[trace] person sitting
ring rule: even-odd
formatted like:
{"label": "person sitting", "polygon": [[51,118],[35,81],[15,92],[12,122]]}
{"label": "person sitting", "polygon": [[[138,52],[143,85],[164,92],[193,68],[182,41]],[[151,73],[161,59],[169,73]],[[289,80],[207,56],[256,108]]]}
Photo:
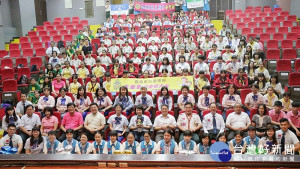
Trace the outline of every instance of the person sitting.
{"label": "person sitting", "polygon": [[123,144],[122,142],[122,147],[121,152],[123,152],[130,151],[132,155],[133,154],[141,154],[141,152],[139,152],[140,148],[140,144],[136,141],[135,136],[133,133],[128,133],[127,138],[127,142],[126,140]]}
{"label": "person sitting", "polygon": [[26,115],[25,113],[25,115],[21,117],[20,124],[20,135],[22,138],[24,144],[28,138],[32,135],[32,128],[34,127],[38,127],[42,124],[41,123],[39,115],[35,114],[34,111],[33,106],[31,105],[27,105],[25,108]]}
{"label": "person sitting", "polygon": [[152,63],[151,65],[151,60],[148,56],[146,59],[145,57],[146,62],[147,63],[143,65],[142,68],[142,72],[148,71],[150,75],[154,75],[156,71],[155,67]]}
{"label": "person sitting", "polygon": [[31,131],[32,131],[31,135],[30,135],[31,137],[27,139],[24,147],[26,155],[27,154],[39,154],[43,153],[44,144],[46,143],[46,139],[43,138],[39,128],[39,127],[34,126],[36,127],[33,127]]}
{"label": "person sitting", "polygon": [[92,148],[93,154],[108,154],[107,146],[107,142],[103,139],[102,140],[102,135],[100,131],[97,131],[95,134],[95,140],[92,144]]}
{"label": "person sitting", "polygon": [[87,96],[86,91],[85,91],[83,86],[82,86],[78,88],[78,92],[76,97],[74,101],[74,103],[76,106],[76,110],[80,113],[81,113],[83,117],[83,121],[84,120],[87,114],[89,109],[89,105],[91,104],[91,101],[89,97]]}
{"label": "person sitting", "polygon": [[200,154],[210,154],[211,139],[207,133],[204,133],[202,137],[201,141],[198,145],[197,148],[197,153]]}
{"label": "person sitting", "polygon": [[57,99],[56,108],[61,114],[63,118],[64,113],[67,111],[67,105],[68,103],[72,103],[73,102],[71,98],[72,97],[70,97],[66,95],[67,89],[63,88],[61,88],[60,91],[60,97]]}
{"label": "person sitting", "polygon": [[56,132],[52,130],[51,129],[48,133],[48,139],[44,145],[44,146],[43,150],[44,154],[57,154],[57,150],[63,147],[61,141],[60,143],[57,139],[56,141]]}
{"label": "person sitting", "polygon": [[243,139],[244,133],[241,131],[235,131],[234,135],[234,139],[232,139],[229,143],[229,148],[231,153],[234,154],[240,154],[244,153],[246,149],[246,144],[247,146],[246,142]]}
{"label": "person sitting", "polygon": [[256,135],[258,135],[260,137],[264,136],[267,128],[271,126],[271,119],[269,115],[267,115],[268,110],[265,104],[260,104],[257,108],[257,114],[253,115],[252,120],[252,127],[253,125],[256,129]]}
{"label": "person sitting", "polygon": [[251,89],[252,91],[251,93],[247,94],[245,101],[245,105],[247,114],[250,115],[250,110],[258,107],[259,104],[263,104],[264,100],[263,102],[263,96],[258,92],[259,88],[259,86],[255,84],[253,84]]}
{"label": "person sitting", "polygon": [[194,69],[194,73],[195,75],[199,74],[200,71],[203,71],[204,73],[209,75],[210,74],[209,70],[209,66],[204,62],[205,58],[203,55],[199,55],[198,58],[198,63],[195,64]]}
{"label": "person sitting", "polygon": [[210,82],[204,74],[204,71],[199,71],[199,78],[195,79],[195,85],[197,89],[196,90],[198,91],[203,90],[201,89],[205,86],[210,86]]}
{"label": "person sitting", "polygon": [[144,114],[144,110],[142,105],[137,105],[135,109],[136,116],[135,114],[132,118],[131,116],[130,125],[129,123],[130,130],[132,130],[134,134],[136,141],[138,141],[140,142],[144,140],[143,136],[143,132],[146,131],[150,130],[152,124],[149,117],[145,115]]}
{"label": "person sitting", "polygon": [[58,121],[57,116],[56,118],[53,114],[53,108],[49,107],[45,107],[43,112],[45,116],[42,120],[41,126],[41,130],[40,130],[42,134],[42,136],[48,136],[48,132],[51,130],[52,130],[56,131],[58,127]]}
{"label": "person sitting", "polygon": [[78,142],[78,146],[80,151],[79,152],[78,154],[90,154],[92,151],[92,144],[88,142],[88,138],[86,133],[82,133],[80,137],[80,142]]}
{"label": "person sitting", "polygon": [[165,130],[164,135],[164,139],[159,141],[156,145],[155,148],[155,153],[158,154],[178,154],[179,150],[177,143],[172,139],[172,131],[170,130]]}
{"label": "person sitting", "polygon": [[189,87],[184,85],[184,86],[181,87],[181,91],[182,93],[178,98],[178,102],[177,100],[179,110],[184,110],[184,106],[186,102],[188,102],[192,103],[192,107],[194,107],[195,103],[195,99],[193,95],[189,93]]}
{"label": "person sitting", "polygon": [[248,78],[244,76],[244,73],[243,68],[239,68],[238,71],[238,75],[234,78],[234,82],[233,82],[235,86],[239,89],[247,88],[248,86]]}
{"label": "person sitting", "polygon": [[284,118],[288,118],[286,117],[286,113],[282,110],[282,103],[280,101],[276,101],[274,104],[274,109],[273,109],[269,111],[269,115],[271,118],[271,124],[276,126],[277,128],[278,129],[280,125],[280,119]]}
{"label": "person sitting", "polygon": [[69,129],[65,130],[65,138],[67,138],[63,140],[62,143],[64,149],[68,149],[69,147],[66,146],[71,146],[71,148],[70,153],[73,154],[80,154],[80,150],[78,145],[78,141],[75,139],[74,138],[74,132],[76,132],[72,129]]}
{"label": "person sitting", "polygon": [[210,109],[210,113],[204,116],[202,121],[203,125],[204,133],[208,133],[210,138],[215,140],[217,139],[217,135],[223,132],[224,132],[225,126],[225,124],[222,116],[215,111],[217,111],[217,107],[216,103],[211,103],[209,107]]}
{"label": "person sitting", "polygon": [[218,56],[217,59],[217,64],[216,62],[213,66],[213,69],[212,77],[215,77],[213,75],[216,74],[220,74],[222,70],[226,70],[226,65],[223,61],[222,57],[220,56]]}
{"label": "person sitting", "polygon": [[242,105],[240,104],[235,104],[234,107],[234,112],[230,113],[226,119],[226,126],[229,130],[228,140],[232,140],[236,131],[247,131],[247,130],[251,124],[251,122],[249,116],[244,112],[242,112]]}
{"label": "person sitting", "polygon": [[191,140],[192,138],[193,133],[189,130],[185,130],[183,134],[184,138],[183,140],[179,142],[178,146],[179,154],[184,153],[184,151],[193,151],[195,154],[197,151],[197,145],[195,141]]}
{"label": "person sitting", "polygon": [[111,115],[108,120],[107,122],[111,131],[115,130],[117,133],[118,138],[116,139],[120,142],[124,139],[124,135],[126,131],[128,125],[128,121],[127,119],[122,113],[123,108],[121,104],[117,104],[114,106],[115,112],[115,114]]}
{"label": "person sitting", "polygon": [[204,93],[200,95],[198,99],[198,107],[200,110],[201,111],[208,110],[209,108],[209,106],[210,104],[215,102],[215,97],[213,95],[209,94],[210,87],[208,86],[203,86],[202,88],[203,92]]}
{"label": "person sitting", "polygon": [[136,96],[135,104],[136,106],[138,105],[142,105],[144,110],[147,111],[151,111],[151,110],[153,106],[153,102],[152,97],[148,94],[147,93],[147,88],[146,86],[142,86],[140,89],[141,93],[139,96]]}
{"label": "person sitting", "polygon": [[50,107],[53,108],[55,105],[55,98],[54,100],[53,96],[50,95],[50,89],[48,88],[44,88],[43,93],[44,91],[44,96],[41,96],[38,102],[38,108],[40,111],[44,111],[45,106],[46,107]]}
{"label": "person sitting", "polygon": [[98,111],[102,113],[106,116],[108,115],[109,111],[112,107],[112,103],[113,104],[109,96],[108,96],[106,91],[105,88],[101,87],[99,89],[98,87],[95,93],[94,104],[95,102],[98,106]]}
{"label": "person sitting", "polygon": [[4,131],[3,135],[4,137],[7,133],[8,128],[9,124],[14,124],[16,129],[18,130],[19,128],[20,122],[20,118],[16,113],[13,106],[8,106],[5,110],[5,115],[2,119],[2,128]]}
{"label": "person sitting", "polygon": [[87,138],[89,139],[87,140],[93,140],[95,136],[94,136],[97,131],[100,131],[104,129],[106,121],[104,115],[101,114],[98,110],[98,105],[95,103],[91,103],[90,106],[90,113],[86,117],[84,122],[84,126]]}
{"label": "person sitting", "polygon": [[[71,136],[75,139],[79,138],[78,137],[79,131],[80,130],[83,128],[83,119],[81,114],[75,111],[75,105],[74,103],[70,103],[67,106],[67,110],[69,111],[65,114],[63,119],[61,123],[60,129],[62,130],[62,133],[58,140],[62,142],[63,141],[66,139],[66,135],[71,134]],[[71,131],[67,132],[68,129],[71,129]],[[67,140],[71,141],[70,139]]]}
{"label": "person sitting", "polygon": [[220,75],[220,76],[217,80],[216,78],[213,84],[213,87],[217,89],[218,90],[224,89],[228,87],[229,84],[232,84],[232,82],[226,75],[226,70],[221,70]]}
{"label": "person sitting", "polygon": [[82,61],[80,64],[80,66],[77,71],[77,75],[79,78],[86,79],[89,75],[90,74],[88,69],[86,67],[84,62]]}
{"label": "person sitting", "polygon": [[283,92],[282,99],[278,100],[282,102],[283,106],[283,111],[287,112],[292,110],[292,104],[293,102],[290,98],[289,93],[285,92],[284,94]]}
{"label": "person sitting", "polygon": [[276,101],[278,101],[278,97],[277,96],[274,92],[273,86],[272,88],[270,85],[267,89],[267,95],[266,93],[263,97],[263,101],[264,100],[266,105],[269,110],[274,108],[273,106]]}
{"label": "person sitting", "polygon": [[17,150],[16,154],[20,154],[23,148],[23,143],[22,138],[18,135],[16,133],[17,129],[16,131],[16,125],[14,124],[8,124],[6,132],[8,133],[0,139],[0,149],[4,146],[16,147],[17,149]]}
{"label": "person sitting", "polygon": [[19,117],[23,117],[21,116],[25,115],[25,107],[28,105],[32,105],[32,103],[30,101],[26,100],[27,96],[25,93],[21,93],[20,98],[21,96],[21,101],[17,103],[15,111],[16,111],[16,113]]}
{"label": "person sitting", "polygon": [[226,90],[226,94],[223,97],[222,102],[222,106],[224,109],[224,111],[226,111],[233,108],[235,104],[241,104],[241,99],[239,95],[238,96],[237,91],[234,85],[230,84],[227,88]]}
{"label": "person sitting", "polygon": [[294,145],[294,148],[291,150],[289,151],[295,152],[297,153],[300,149],[300,144],[299,140],[295,134],[289,130],[290,124],[290,123],[287,118],[283,118],[279,120],[280,124],[280,130],[276,131],[276,138],[279,142],[278,144],[282,145],[281,146],[281,153],[282,155],[286,155],[287,149],[286,145]]}
{"label": "person sitting", "polygon": [[[186,130],[190,130],[193,134],[192,139],[197,143],[199,143],[199,136],[197,133],[197,132],[202,126],[201,120],[199,115],[192,112],[193,108],[193,106],[191,102],[186,102],[184,106],[184,113],[181,113],[178,118],[177,122],[177,126],[179,130],[183,132]],[[181,133],[180,137],[180,141],[183,140],[183,133]]]}
{"label": "person sitting", "polygon": [[70,79],[74,73],[75,73],[72,67],[70,67],[70,63],[71,62],[67,61],[65,63],[65,68],[62,69],[62,78],[66,79],[68,82],[69,77]]}
{"label": "person sitting", "polygon": [[96,89],[100,87],[100,85],[97,81],[97,79],[95,75],[91,75],[90,78],[91,76],[91,81],[87,82],[86,87],[86,92],[89,92],[93,94],[94,95],[96,91]]}
{"label": "person sitting", "polygon": [[275,154],[276,150],[276,149],[273,148],[273,146],[277,146],[278,144],[278,142],[276,138],[276,130],[274,126],[271,126],[266,129],[266,136],[260,139],[260,145],[258,146],[262,146],[266,147],[268,154]]}
{"label": "person sitting", "polygon": [[247,146],[248,147],[256,146],[254,147],[258,148],[259,143],[260,145],[260,141],[259,137],[257,137],[255,133],[256,131],[255,127],[254,126],[250,126],[248,129],[248,136],[243,139]]}
{"label": "person sitting", "polygon": [[155,152],[155,150],[156,142],[152,141],[150,135],[148,131],[144,132],[144,141],[141,142],[139,148],[141,149],[136,151],[139,152],[141,154],[154,154]]}
{"label": "person sitting", "polygon": [[129,116],[131,112],[131,110],[134,106],[134,104],[132,98],[129,96],[128,89],[126,86],[121,86],[119,90],[119,94],[115,99],[114,106],[113,104],[114,108],[117,104],[121,104],[123,109],[122,108],[122,112],[126,113],[127,116]]}
{"label": "person sitting", "polygon": [[300,118],[299,114],[300,116],[299,105],[300,105],[299,102],[293,102],[292,105],[292,110],[290,111],[286,114],[287,118],[289,121],[291,126],[290,130],[296,134],[298,138],[300,135],[300,131],[299,133],[300,125]]}
{"label": "person sitting", "polygon": [[72,80],[74,81],[70,84],[69,88],[69,92],[73,94],[74,97],[76,97],[78,92],[78,88],[82,85],[78,82],[78,75],[73,75]]}
{"label": "person sitting", "polygon": [[110,132],[109,139],[111,141],[107,142],[107,146],[108,154],[115,154],[118,150],[119,154],[122,148],[123,150],[123,145],[117,140],[118,136],[119,135],[117,131],[113,130]]}
{"label": "person sitting", "polygon": [[224,133],[219,133],[217,137],[217,140],[215,141],[226,143],[224,144],[229,144],[227,143],[227,139],[225,133],[223,132]]}
{"label": "person sitting", "polygon": [[[62,88],[66,88],[66,83],[61,79],[61,75],[60,74],[56,74],[56,79],[52,81],[52,93],[54,94],[55,98],[58,97],[59,93],[59,90]],[[49,91],[51,90],[49,89],[48,89]],[[45,87],[44,90],[45,92]]]}
{"label": "person sitting", "polygon": [[188,69],[188,72],[190,72],[190,65],[186,62],[186,58],[184,56],[180,56],[179,59],[179,63],[176,64],[175,68],[176,72],[178,75],[182,75],[183,73],[183,69]]}

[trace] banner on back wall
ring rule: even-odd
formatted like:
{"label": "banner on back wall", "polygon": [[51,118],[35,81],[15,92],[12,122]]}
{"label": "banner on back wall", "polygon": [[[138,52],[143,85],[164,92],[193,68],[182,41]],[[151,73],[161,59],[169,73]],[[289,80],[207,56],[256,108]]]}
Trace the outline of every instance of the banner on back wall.
{"label": "banner on back wall", "polygon": [[110,5],[110,15],[123,15],[121,14],[127,15],[129,11],[129,4],[120,4],[116,5]]}
{"label": "banner on back wall", "polygon": [[118,92],[120,87],[123,86],[129,87],[128,88],[130,92],[135,92],[140,91],[141,86],[146,86],[148,91],[158,91],[164,86],[168,87],[169,90],[180,90],[183,85],[185,85],[189,86],[190,90],[194,90],[193,76],[183,76],[181,77],[159,77],[143,79],[133,78],[126,78],[128,79],[123,78],[111,79],[110,92]]}
{"label": "banner on back wall", "polygon": [[137,11],[154,12],[170,12],[175,11],[175,3],[149,3],[135,2],[134,5],[134,10]]}
{"label": "banner on back wall", "polygon": [[187,8],[195,8],[204,7],[204,0],[186,0],[187,4]]}

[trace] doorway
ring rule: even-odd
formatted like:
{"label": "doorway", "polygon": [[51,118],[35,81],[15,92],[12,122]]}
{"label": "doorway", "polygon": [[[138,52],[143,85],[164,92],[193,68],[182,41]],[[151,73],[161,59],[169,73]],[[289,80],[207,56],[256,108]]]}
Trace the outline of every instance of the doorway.
{"label": "doorway", "polygon": [[35,5],[36,21],[37,25],[43,25],[43,22],[47,21],[47,13],[46,0],[35,0]]}
{"label": "doorway", "polygon": [[210,0],[210,9],[209,16],[210,14],[210,19],[214,20],[216,19],[223,18],[224,16],[225,11],[227,10],[231,10],[232,8],[232,0]]}

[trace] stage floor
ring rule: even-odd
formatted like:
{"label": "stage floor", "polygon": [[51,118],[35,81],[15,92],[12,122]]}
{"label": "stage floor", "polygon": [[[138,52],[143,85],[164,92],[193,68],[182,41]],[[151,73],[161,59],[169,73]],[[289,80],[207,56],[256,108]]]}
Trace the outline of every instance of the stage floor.
{"label": "stage floor", "polygon": [[[75,166],[43,166],[33,167],[29,167],[23,166],[25,167],[9,167],[9,169],[98,169],[101,167],[91,166],[79,166],[81,167]],[[163,168],[172,169],[232,169],[232,167],[218,167],[214,168],[212,167],[208,168],[204,168],[188,167],[128,167],[125,169],[137,169],[135,168],[144,169],[165,169]],[[276,168],[254,168],[257,169],[278,169]],[[254,169],[252,168],[244,168],[238,167],[240,168],[233,168],[236,169]],[[0,167],[1,168],[6,168],[4,167]],[[117,168],[119,168],[118,166]],[[283,169],[282,167],[281,169]]]}

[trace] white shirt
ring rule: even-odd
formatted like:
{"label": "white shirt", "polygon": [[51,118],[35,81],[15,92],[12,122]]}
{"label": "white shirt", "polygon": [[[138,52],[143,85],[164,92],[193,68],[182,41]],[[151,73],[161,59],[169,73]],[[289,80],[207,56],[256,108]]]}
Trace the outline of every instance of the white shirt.
{"label": "white shirt", "polygon": [[[91,144],[92,146],[92,151],[96,151],[95,146],[95,144],[98,148],[99,153],[100,152],[100,148],[102,145],[102,141],[101,139],[100,143],[98,143],[95,141]],[[107,142],[105,142],[103,148],[103,152],[101,153],[105,154],[108,154],[107,146]]]}
{"label": "white shirt", "polygon": [[41,125],[40,117],[36,114],[34,112],[31,117],[27,117],[29,116],[27,114],[22,116],[20,122],[20,126],[24,127],[25,129],[26,130],[31,131],[33,127],[37,125]]}
{"label": "white shirt", "polygon": [[185,130],[193,130],[200,124],[201,124],[200,116],[198,114],[192,113],[191,119],[189,121],[187,116],[186,113],[182,113],[178,116],[177,125],[182,127]]}
{"label": "white shirt", "polygon": [[115,130],[119,131],[123,131],[124,130],[124,126],[128,126],[128,122],[127,118],[123,115],[122,114],[119,116],[117,117],[121,117],[121,119],[120,123],[117,123],[116,120],[117,115],[115,114],[113,115],[108,119],[107,123],[112,124],[112,128]]}
{"label": "white shirt", "polygon": [[109,56],[103,56],[99,58],[102,64],[107,65],[105,66],[110,66],[108,65],[112,64],[112,62]]}
{"label": "white shirt", "polygon": [[263,97],[259,92],[255,95],[257,95],[257,101],[255,102],[253,98],[254,94],[252,92],[247,95],[245,100],[245,104],[248,103],[250,104],[248,105],[252,108],[258,108],[256,107],[260,104],[263,104],[264,103],[263,98]]}
{"label": "white shirt", "polygon": [[153,75],[156,70],[154,66],[154,65],[151,64],[149,65],[146,64],[142,66],[142,72],[146,71],[146,70],[150,72],[151,75]]}
{"label": "white shirt", "polygon": [[137,48],[136,46],[135,52],[140,53],[141,53],[141,54],[145,52],[145,47],[143,46],[138,46]]}
{"label": "white shirt", "polygon": [[109,48],[109,52],[113,55],[116,54],[119,49],[120,49],[119,46],[115,45],[114,46],[110,46]]}
{"label": "white shirt", "polygon": [[227,44],[227,42],[226,44],[223,40],[222,42],[218,41],[215,43],[217,46],[217,50],[221,50],[220,51],[224,49]]}
{"label": "white shirt", "polygon": [[134,62],[133,63],[141,64],[141,59],[138,57],[130,59]]}
{"label": "white shirt", "polygon": [[148,47],[148,51],[150,48],[153,52],[157,52],[158,51],[158,47],[155,45],[151,45]]}
{"label": "white shirt", "polygon": [[226,126],[227,124],[233,126],[231,127],[240,128],[244,128],[249,124],[251,123],[250,119],[247,113],[243,112],[242,112],[239,114],[238,114],[234,112],[233,112],[229,114],[226,120]]}
{"label": "white shirt", "polygon": [[122,50],[123,53],[129,54],[133,52],[132,48],[130,47],[132,46],[124,46]]}
{"label": "white shirt", "polygon": [[61,53],[60,52],[58,48],[57,47],[53,47],[53,50],[52,47],[48,47],[50,48],[47,48],[46,53],[48,55],[52,55],[52,52],[55,51],[57,52],[57,55]]}
{"label": "white shirt", "polygon": [[217,62],[218,63],[215,63],[213,67],[213,72],[214,70],[215,74],[220,74],[221,70],[226,70],[226,66],[225,63],[222,62],[221,65]]}
{"label": "white shirt", "polygon": [[180,52],[176,54],[175,60],[178,62],[179,62],[179,57],[182,56],[184,56],[187,62],[189,60],[190,54],[191,53],[185,53],[182,55]]}
{"label": "white shirt", "polygon": [[224,52],[226,53],[223,53],[222,58],[225,62],[230,61],[231,61],[231,57],[233,56],[233,53],[229,52],[231,53]]}
{"label": "white shirt", "polygon": [[[147,94],[143,97],[145,97],[146,97],[146,103],[147,107],[153,107],[153,100],[151,96]],[[142,98],[143,96],[142,95],[141,93],[140,95],[136,97],[135,101],[135,105],[142,105],[143,103]]]}
{"label": "white shirt", "polygon": [[76,70],[80,65],[81,61],[80,59],[73,59],[72,61],[71,59],[71,64],[70,62],[71,66],[75,66]]}
{"label": "white shirt", "polygon": [[162,48],[166,47],[168,52],[169,52],[173,49],[172,48],[171,44],[167,43],[169,44],[164,44],[166,43],[162,44],[161,49],[162,51]]}
{"label": "white shirt", "polygon": [[[136,154],[140,154],[141,152],[140,143],[136,143]],[[122,152],[124,152],[126,147],[126,143],[129,145],[130,145],[129,143],[128,141],[126,142],[123,142],[121,148],[123,148],[119,150]],[[132,151],[132,149],[130,146],[129,150]],[[134,146],[134,142],[133,144],[131,144],[133,146]]]}
{"label": "white shirt", "polygon": [[252,45],[249,43],[248,42],[247,46],[251,46],[252,48],[252,53],[254,53],[258,51],[259,48],[260,50],[260,45],[256,42],[254,41]]}
{"label": "white shirt", "polygon": [[163,73],[162,72],[163,69],[167,69],[168,70],[168,74],[171,74],[173,72],[172,67],[171,65],[161,65],[159,69],[159,73]]}
{"label": "white shirt", "polygon": [[220,56],[221,56],[221,52],[217,50],[215,51],[214,52],[213,50],[209,52],[208,56],[208,60],[217,60],[217,57]]}
{"label": "white shirt", "polygon": [[208,105],[205,104],[205,102],[206,96],[203,94],[199,96],[198,101],[198,107],[201,111],[206,110],[208,110],[209,106],[209,104],[215,102],[215,99],[213,95],[209,94],[207,95],[209,96],[207,96],[209,100]]}
{"label": "white shirt", "polygon": [[[298,143],[299,143],[299,139],[297,137],[292,131],[288,130],[289,131],[285,132],[285,145],[289,144],[293,144],[294,145]],[[276,137],[278,144],[281,144],[281,140],[283,132],[282,130],[278,130],[277,132],[276,130]]]}
{"label": "white shirt", "polygon": [[[149,117],[145,115],[142,115],[143,119],[142,123],[144,127],[145,126],[152,126],[152,123]],[[131,118],[129,126],[131,127],[132,126],[135,126],[133,127],[137,126],[137,117],[139,116],[135,115],[132,117]],[[137,129],[132,130],[134,131],[138,131],[138,127]],[[147,131],[148,130],[143,128],[143,131]]]}
{"label": "white shirt", "polygon": [[84,61],[86,65],[90,65],[91,67],[95,65],[96,63],[94,58],[92,57],[89,58],[88,56]]}
{"label": "white shirt", "polygon": [[[18,147],[18,144],[22,144],[23,142],[21,136],[20,136],[16,134],[15,133],[12,137],[13,148],[14,147]],[[5,135],[5,136],[0,139],[0,147],[5,146],[9,146],[10,138],[8,134]]]}
{"label": "white shirt", "polygon": [[[161,140],[157,143],[156,143],[155,147],[155,151],[161,152],[161,147],[160,146],[162,141],[163,141],[165,140]],[[175,141],[175,144],[174,153],[178,153],[179,151],[178,145]],[[164,154],[167,154],[165,150]]]}
{"label": "white shirt", "polygon": [[228,71],[230,71],[234,74],[238,73],[238,69],[243,67],[242,66],[239,62],[234,63],[232,62],[231,62],[227,64],[226,69]]}
{"label": "white shirt", "polygon": [[205,42],[205,41],[201,43],[200,48],[206,51],[206,50],[210,50],[212,46],[212,44],[209,40],[209,42]]}
{"label": "white shirt", "polygon": [[[203,128],[205,133],[208,133],[208,131],[213,129],[213,115],[210,111],[210,113],[204,116],[203,119]],[[215,112],[216,126],[216,127],[219,131],[219,133],[225,132],[224,131],[225,127],[225,123],[223,118],[222,115],[219,114]]]}
{"label": "white shirt", "polygon": [[[169,114],[168,113],[166,117],[165,117],[161,114],[159,115],[155,118],[153,127],[160,127],[166,125],[171,125],[176,127],[176,122],[175,117]],[[160,130],[157,132],[162,132],[165,130]]]}
{"label": "white shirt", "polygon": [[143,44],[146,44],[148,40],[144,37],[145,38],[140,38],[137,40],[137,44],[140,40]]}
{"label": "white shirt", "polygon": [[161,43],[160,38],[156,36],[154,37],[151,36],[150,38],[149,36],[148,43],[151,43],[154,39],[155,43]]}
{"label": "white shirt", "polygon": [[118,60],[120,64],[122,64],[126,63],[127,58],[126,57],[122,55],[121,57],[119,56],[115,57],[117,58],[114,58]]}
{"label": "white shirt", "polygon": [[197,62],[199,63],[196,63],[194,67],[194,71],[196,71],[196,74],[199,74],[200,71],[204,71],[205,74],[209,74],[209,67],[206,63],[202,62],[203,63]]}
{"label": "white shirt", "polygon": [[171,63],[171,61],[173,61],[172,55],[168,53],[164,54],[162,53],[159,57],[158,61],[161,62],[163,61],[163,58],[167,57]]}
{"label": "white shirt", "polygon": [[190,65],[188,63],[184,62],[185,63],[180,63],[176,64],[175,68],[176,70],[176,72],[182,72],[182,70],[186,68],[187,69],[190,71]]}

